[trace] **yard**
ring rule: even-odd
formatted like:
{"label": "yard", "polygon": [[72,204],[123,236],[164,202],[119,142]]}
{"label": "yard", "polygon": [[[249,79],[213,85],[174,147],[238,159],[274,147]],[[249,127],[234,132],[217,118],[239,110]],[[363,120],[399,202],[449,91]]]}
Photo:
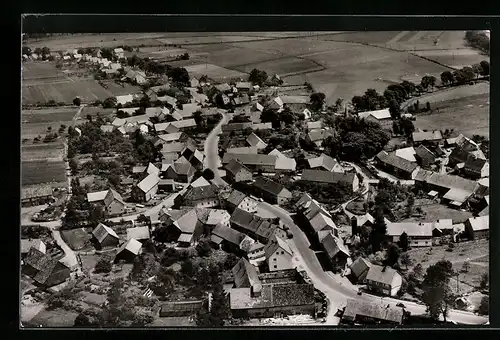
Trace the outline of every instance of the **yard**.
{"label": "yard", "polygon": [[[413,266],[417,264],[421,264],[424,271],[430,266],[443,259],[448,260],[453,264],[454,270],[459,272],[458,283],[458,289],[460,293],[468,293],[474,290],[478,290],[481,277],[484,273],[489,273],[489,240],[482,240],[470,241],[466,242],[456,243],[452,252],[446,251],[447,245],[409,249],[408,253],[413,262]],[[471,263],[467,272],[461,272],[463,264],[467,259]],[[457,278],[453,277],[449,286],[455,291],[457,290]],[[409,269],[413,268],[410,265]]]}
{"label": "yard", "polygon": [[76,250],[90,249],[91,247],[90,240],[91,236],[84,228],[78,228],[80,229],[66,230],[61,231],[61,235],[63,240],[69,245],[71,249]]}
{"label": "yard", "polygon": [[439,219],[452,219],[454,224],[461,223],[468,219],[468,218],[472,217],[472,213],[451,208],[441,204],[437,203],[427,203],[423,205],[419,202],[418,198],[415,202],[414,208],[420,206],[425,213],[424,216],[419,218],[413,217],[402,220],[401,222],[409,222],[413,221],[418,222],[428,222],[435,221]]}
{"label": "yard", "polygon": [[21,167],[22,185],[28,185],[46,183],[57,183],[64,187],[67,186],[66,175],[66,166],[64,161],[35,160],[36,161],[22,161]]}

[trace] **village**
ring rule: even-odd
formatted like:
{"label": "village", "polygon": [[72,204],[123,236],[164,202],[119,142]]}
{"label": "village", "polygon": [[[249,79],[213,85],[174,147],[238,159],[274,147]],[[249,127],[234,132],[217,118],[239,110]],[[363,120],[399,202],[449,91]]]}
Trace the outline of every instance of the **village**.
{"label": "village", "polygon": [[[408,81],[389,85],[383,94],[368,88],[365,94],[327,105],[324,93],[314,91],[314,85],[288,86],[281,76],[254,68],[247,77],[222,81],[191,74],[185,69],[138,56],[128,45],[111,48],[84,48],[38,54],[23,49],[23,62],[56,63],[63,68],[89,72],[98,81],[105,80],[122,87],[132,86],[139,90],[92,103],[77,95],[73,100],[74,120],[54,138],[65,138],[65,169],[68,186],[60,189],[44,183],[22,187],[21,265],[21,313],[25,327],[209,326],[282,325],[403,325],[428,323],[484,324],[488,321],[489,191],[489,141],[480,135],[468,136],[450,129],[425,130],[414,127],[422,115],[434,109],[418,97],[446,90],[460,76],[466,77],[464,87],[489,82],[489,62],[469,78],[467,72],[440,76],[444,84],[438,86],[435,77],[424,76],[418,85]],[[38,317],[45,310],[53,314],[48,318]],[[92,107],[98,114],[85,114]],[[39,102],[39,108],[53,105]]]}

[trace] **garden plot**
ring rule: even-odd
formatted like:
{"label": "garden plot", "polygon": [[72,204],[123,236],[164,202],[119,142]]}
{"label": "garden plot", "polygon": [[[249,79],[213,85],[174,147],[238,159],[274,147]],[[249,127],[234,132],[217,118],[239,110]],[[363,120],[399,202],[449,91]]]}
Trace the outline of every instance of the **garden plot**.
{"label": "garden plot", "polygon": [[47,160],[56,161],[62,161],[64,154],[64,144],[59,142],[54,143],[47,143],[39,144],[23,145],[21,155],[23,161]]}
{"label": "garden plot", "polygon": [[22,110],[22,122],[26,124],[41,123],[48,123],[52,122],[55,123],[71,121],[76,113],[78,109],[76,108],[54,108],[40,109],[26,110]]}
{"label": "garden plot", "polygon": [[22,63],[22,76],[23,80],[37,79],[46,78],[63,78],[65,77],[63,73],[55,67],[55,63],[51,62],[43,62],[30,61]]}
{"label": "garden plot", "polygon": [[244,72],[249,72],[255,68],[266,71],[269,75],[278,74],[284,77],[290,74],[301,73],[305,73],[323,69],[321,66],[314,62],[309,60],[296,58],[292,57],[286,57],[275,60],[235,67],[235,68]]}
{"label": "garden plot", "polygon": [[46,160],[37,160],[35,161],[22,161],[21,166],[21,170],[22,186],[31,185],[45,183],[56,183],[67,186],[66,179],[66,166],[64,161],[55,161],[51,162]]}
{"label": "garden plot", "polygon": [[52,99],[57,102],[72,103],[73,99],[78,96],[82,101],[83,103],[92,102],[98,99],[101,101],[113,95],[111,92],[105,89],[94,80],[80,80],[76,82],[72,81],[58,83],[30,86],[23,86],[22,93],[22,100],[23,104],[28,104],[45,103]]}

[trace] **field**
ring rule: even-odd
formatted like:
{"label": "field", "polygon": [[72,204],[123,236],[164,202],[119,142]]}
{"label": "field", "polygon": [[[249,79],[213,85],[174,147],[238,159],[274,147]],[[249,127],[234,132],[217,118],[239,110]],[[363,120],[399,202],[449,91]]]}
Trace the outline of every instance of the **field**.
{"label": "field", "polygon": [[220,79],[222,82],[225,78],[226,82],[232,78],[241,77],[245,77],[246,75],[240,72],[224,68],[216,65],[210,64],[200,64],[196,65],[186,66],[186,70],[188,71],[190,75],[201,77],[199,76],[206,75],[210,78],[216,80]]}
{"label": "field", "polygon": [[63,143],[57,142],[53,143],[46,143],[40,144],[22,145],[22,152],[21,156],[23,161],[49,160],[52,161],[62,161],[64,154],[64,147]]}
{"label": "field", "polygon": [[113,81],[104,81],[108,88],[106,89],[108,93],[108,97],[111,96],[115,96],[124,95],[141,92],[141,88],[125,82],[123,87],[115,82]]}
{"label": "field", "polygon": [[431,106],[439,112],[429,115],[425,115],[419,116],[415,122],[415,127],[428,130],[437,129],[452,129],[469,137],[471,137],[476,134],[484,136],[489,139],[490,132],[489,131],[489,117],[490,113],[489,98],[489,94],[483,94],[464,98],[440,102]]}
{"label": "field", "polygon": [[[481,275],[489,272],[489,240],[478,240],[474,241],[464,242],[455,244],[455,249],[451,252],[445,250],[449,246],[434,246],[432,248],[415,248],[408,251],[410,258],[414,261],[414,265],[420,263],[425,271],[427,267],[443,259],[448,260],[452,263],[455,271],[461,271],[464,262],[468,259],[471,264],[467,273],[460,272],[459,277],[458,289],[462,293],[467,293],[479,287]],[[456,277],[454,277],[450,284],[451,288],[456,292],[457,286]]]}
{"label": "field", "polygon": [[22,186],[29,185],[39,184],[44,183],[60,183],[61,186],[67,186],[66,177],[66,167],[64,161],[57,161],[38,160],[34,161],[22,161],[21,168]]}
{"label": "field", "polygon": [[66,107],[62,108],[50,108],[44,109],[26,110],[22,110],[22,120],[23,124],[48,123],[52,123],[67,122],[72,120],[77,111],[77,108],[69,108]]}
{"label": "field", "polygon": [[45,327],[71,327],[74,325],[74,321],[78,315],[78,313],[73,311],[69,311],[62,309],[48,310],[44,309],[34,317],[29,323],[36,325],[41,325]]}
{"label": "field", "polygon": [[28,61],[22,63],[22,74],[23,80],[37,79],[44,78],[65,78],[65,77],[61,70],[60,70],[55,67],[55,63],[51,62],[32,62]]}
{"label": "field", "polygon": [[[402,221],[402,222],[419,221],[417,222],[426,221],[435,221],[439,219],[452,219],[454,224],[463,222],[468,218],[472,217],[472,213],[466,211],[462,211],[455,209],[449,208],[441,204],[431,204],[429,205],[422,205],[421,207],[425,213],[425,216],[422,218],[409,218]],[[418,200],[416,200],[415,207],[419,206]]]}

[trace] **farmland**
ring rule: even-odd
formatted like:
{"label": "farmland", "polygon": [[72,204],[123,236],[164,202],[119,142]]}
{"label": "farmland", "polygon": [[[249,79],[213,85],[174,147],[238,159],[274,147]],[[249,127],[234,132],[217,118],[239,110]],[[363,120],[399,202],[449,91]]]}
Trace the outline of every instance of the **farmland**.
{"label": "farmland", "polygon": [[22,161],[50,160],[51,161],[59,161],[63,160],[64,144],[59,142],[54,143],[46,143],[40,144],[22,145]]}
{"label": "farmland", "polygon": [[66,173],[65,171],[66,167],[64,161],[57,161],[39,160],[34,161],[22,161],[21,165],[22,181],[23,186],[27,185],[31,185],[45,183],[54,183],[61,184],[61,186],[67,186],[66,179]]}
{"label": "farmland", "polygon": [[224,79],[228,80],[232,78],[238,77],[242,77],[245,75],[240,72],[228,69],[216,65],[210,64],[199,64],[197,65],[186,66],[186,70],[188,71],[190,75],[197,76],[207,75],[209,77],[215,79]]}

